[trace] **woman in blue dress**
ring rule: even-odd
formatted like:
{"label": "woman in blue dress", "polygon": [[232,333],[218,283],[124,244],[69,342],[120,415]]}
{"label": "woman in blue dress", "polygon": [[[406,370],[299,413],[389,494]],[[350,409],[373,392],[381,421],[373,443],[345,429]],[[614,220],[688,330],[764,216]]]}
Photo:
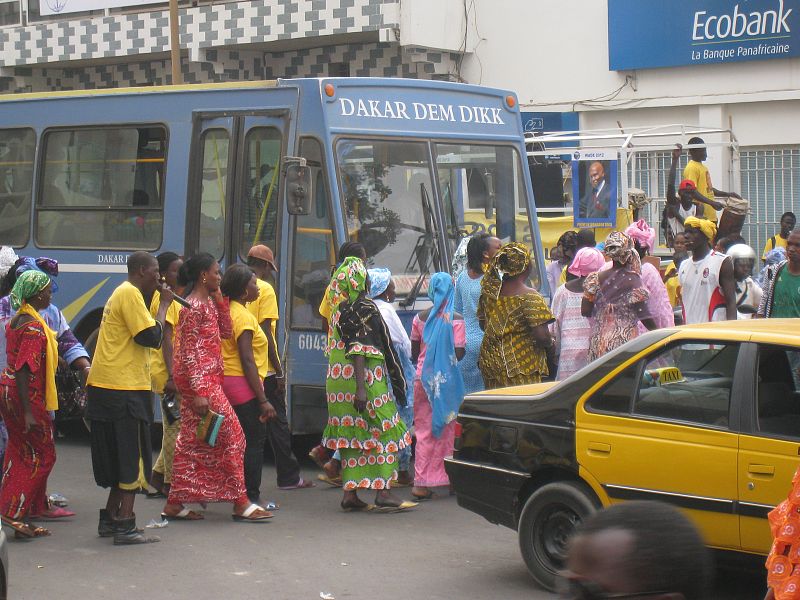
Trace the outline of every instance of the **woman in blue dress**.
{"label": "woman in blue dress", "polygon": [[480,233],[472,236],[466,247],[466,268],[456,276],[454,310],[463,316],[466,328],[466,354],[459,364],[464,383],[464,392],[467,394],[483,390],[484,384],[478,365],[483,332],[479,325],[476,313],[481,292],[481,281],[484,274],[484,270],[502,245],[501,240],[486,233]]}

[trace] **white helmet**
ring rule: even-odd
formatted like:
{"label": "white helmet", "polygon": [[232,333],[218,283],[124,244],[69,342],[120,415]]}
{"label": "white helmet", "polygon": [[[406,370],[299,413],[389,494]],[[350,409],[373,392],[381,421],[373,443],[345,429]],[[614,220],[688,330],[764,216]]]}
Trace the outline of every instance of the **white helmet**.
{"label": "white helmet", "polygon": [[735,244],[729,248],[726,254],[731,257],[733,261],[740,260],[756,260],[756,254],[752,247],[745,244]]}

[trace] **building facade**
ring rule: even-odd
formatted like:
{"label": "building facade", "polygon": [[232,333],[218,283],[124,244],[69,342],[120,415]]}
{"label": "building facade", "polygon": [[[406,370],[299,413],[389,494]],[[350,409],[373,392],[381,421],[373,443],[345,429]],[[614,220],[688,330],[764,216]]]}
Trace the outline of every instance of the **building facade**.
{"label": "building facade", "polygon": [[[781,212],[800,208],[800,58],[794,58],[795,35],[800,34],[800,0],[749,0],[748,12],[757,5],[763,10],[757,24],[737,0],[660,0],[383,0],[198,0],[180,2],[181,69],[185,83],[321,76],[377,76],[435,78],[496,86],[516,90],[525,112],[567,115],[584,130],[680,124],[733,131],[736,144],[711,146],[707,163],[716,188],[737,191],[752,201],[752,211],[744,236],[759,249],[775,231]],[[170,84],[168,5],[112,0],[116,7],[80,13],[46,14],[65,0],[0,0],[0,93]],[[751,38],[776,37],[792,47],[789,52],[757,55],[741,62],[720,52],[729,46],[721,38],[749,28]],[[655,198],[662,197],[667,150],[641,154],[630,168],[638,171],[637,181]],[[694,61],[695,52],[712,57]]]}

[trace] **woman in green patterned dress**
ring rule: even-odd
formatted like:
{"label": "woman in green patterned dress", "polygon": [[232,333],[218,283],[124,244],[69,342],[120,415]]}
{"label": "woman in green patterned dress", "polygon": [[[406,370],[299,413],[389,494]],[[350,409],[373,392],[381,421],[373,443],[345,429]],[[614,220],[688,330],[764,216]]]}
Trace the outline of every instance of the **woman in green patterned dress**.
{"label": "woman in green patterned dress", "polygon": [[[331,318],[331,336],[329,344],[329,366],[326,379],[326,393],[328,409],[328,422],[323,437],[323,443],[330,450],[340,450],[344,496],[340,506],[346,511],[376,510],[390,512],[413,508],[416,503],[398,500],[390,493],[391,482],[397,478],[397,452],[411,444],[411,438],[398,414],[394,398],[405,402],[405,381],[385,325],[375,304],[366,295],[368,274],[360,258],[348,257],[334,273],[329,288],[329,300],[335,308]],[[359,489],[376,489],[375,505],[369,505],[356,496]],[[390,379],[395,397],[387,387]]]}

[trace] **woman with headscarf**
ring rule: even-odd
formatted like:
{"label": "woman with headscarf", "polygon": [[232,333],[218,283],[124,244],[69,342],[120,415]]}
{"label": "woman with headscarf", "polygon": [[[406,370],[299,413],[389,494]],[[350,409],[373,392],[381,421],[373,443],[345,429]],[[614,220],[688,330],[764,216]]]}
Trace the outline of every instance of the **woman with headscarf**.
{"label": "woman with headscarf", "polygon": [[[648,310],[658,328],[674,327],[674,311],[670,301],[669,294],[657,267],[649,262],[644,261],[644,257],[651,253],[654,248],[656,233],[643,218],[628,227],[625,232],[633,241],[635,249],[639,255],[641,266],[641,276],[642,283],[649,295],[648,302]],[[637,326],[640,334],[647,331],[641,323]]]}
{"label": "woman with headscarf", "polygon": [[464,393],[468,394],[483,390],[484,384],[478,365],[483,333],[477,318],[477,310],[481,292],[481,283],[485,270],[503,243],[497,238],[483,233],[472,236],[467,246],[467,267],[455,278],[455,293],[454,310],[463,315],[466,331],[466,354],[459,364],[464,384]]}
{"label": "woman with headscarf", "polygon": [[[411,359],[411,341],[393,305],[395,298],[395,286],[389,269],[383,268],[368,269],[369,296],[378,308],[387,327],[391,342],[401,367],[406,386],[405,403],[398,402],[398,412],[410,433],[413,427],[413,385],[415,373]],[[398,476],[395,486],[405,486],[410,485],[414,482],[410,472],[412,453],[410,445],[399,451],[398,460]]]}
{"label": "woman with headscarf", "polygon": [[764,265],[756,279],[756,283],[763,289],[767,286],[768,282],[767,277],[767,273],[770,267],[777,265],[787,260],[785,248],[779,246],[767,253],[765,260]]}
{"label": "woman with headscarf", "polygon": [[648,310],[647,302],[649,295],[641,280],[641,262],[630,237],[619,231],[613,231],[607,238],[605,244],[605,255],[613,260],[611,268],[602,272],[590,274],[584,282],[584,296],[582,302],[582,313],[584,317],[595,317],[589,349],[589,358],[590,362],[639,335],[637,325],[641,321],[649,331],[657,327]]}
{"label": "woman with headscarf", "polygon": [[56,460],[52,421],[48,412],[58,408],[55,375],[58,359],[58,349],[55,332],[51,330],[39,313],[50,304],[51,284],[49,276],[39,270],[29,270],[19,275],[11,292],[11,303],[16,313],[6,327],[7,346],[6,350],[7,366],[0,376],[0,411],[7,427],[9,438],[3,466],[4,477],[0,498],[0,516],[3,522],[15,530],[15,536],[25,538],[45,536],[51,533],[46,529],[27,523],[29,516],[41,514],[47,509],[46,494],[47,480]]}
{"label": "woman with headscarf", "polygon": [[548,376],[547,353],[554,343],[548,327],[553,320],[553,315],[541,294],[527,284],[532,265],[530,250],[522,244],[513,242],[502,247],[494,257],[489,269],[482,281],[482,290],[477,314],[484,332],[480,353],[479,366],[487,389],[535,383],[539,383],[543,376]]}
{"label": "woman with headscarf", "polygon": [[555,355],[558,366],[556,380],[563,380],[588,364],[589,342],[592,330],[592,319],[584,317],[581,313],[581,306],[583,295],[583,283],[587,276],[602,269],[605,264],[605,259],[602,253],[594,248],[581,248],[568,268],[568,282],[557,289],[553,298],[551,309],[555,319],[552,325],[552,329],[555,342]]}
{"label": "woman with headscarf", "polygon": [[[333,275],[329,288],[329,301],[333,307],[330,324],[329,366],[326,378],[326,393],[328,409],[328,422],[323,435],[323,443],[329,450],[340,450],[344,495],[340,505],[344,511],[378,510],[384,512],[392,512],[414,508],[415,503],[399,500],[389,492],[392,484],[397,477],[397,453],[411,443],[411,437],[398,413],[395,400],[389,392],[388,379],[399,402],[405,399],[406,389],[402,371],[394,352],[386,326],[375,304],[366,297],[367,272],[361,259],[347,256]],[[374,489],[376,493],[374,506],[363,502],[357,495],[358,489]]]}
{"label": "woman with headscarf", "polygon": [[447,273],[435,273],[429,282],[428,295],[433,303],[431,307],[415,315],[411,329],[412,359],[417,366],[414,388],[414,411],[416,442],[415,451],[415,476],[412,494],[416,499],[425,500],[433,497],[434,493],[430,488],[450,485],[444,466],[444,459],[453,454],[455,435],[455,419],[464,395],[464,386],[462,376],[457,364],[465,355],[465,324],[462,316],[454,311],[454,287],[452,277]]}

